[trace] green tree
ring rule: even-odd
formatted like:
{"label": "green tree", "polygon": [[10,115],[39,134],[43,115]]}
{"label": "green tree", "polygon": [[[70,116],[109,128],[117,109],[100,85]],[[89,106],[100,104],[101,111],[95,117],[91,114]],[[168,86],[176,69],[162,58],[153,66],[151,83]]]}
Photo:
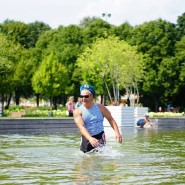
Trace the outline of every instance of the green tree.
{"label": "green tree", "polygon": [[82,52],[83,40],[82,34],[82,30],[79,26],[71,25],[67,27],[60,27],[54,35],[52,40],[49,43],[46,50],[48,51],[46,52],[53,51],[55,54],[55,56],[60,63],[64,65],[68,72],[68,77],[69,77],[68,81],[70,85],[66,87],[66,90],[67,94],[75,94],[77,86],[79,87],[79,84],[78,79],[74,79],[73,77],[73,73],[75,69],[75,65],[78,55]]}
{"label": "green tree", "polygon": [[133,28],[130,24],[126,22],[127,23],[124,23],[119,26],[113,26],[111,29],[111,33],[115,34],[117,36],[122,40],[129,41],[132,37],[132,32]]}
{"label": "green tree", "polygon": [[181,40],[176,43],[175,51],[175,55],[176,67],[175,65],[176,69],[178,66],[179,70],[178,73],[176,75],[177,82],[175,84],[174,92],[175,91],[172,101],[172,102],[174,106],[178,106],[181,110],[182,111],[184,111],[185,103],[185,98],[184,94],[185,90],[185,36],[181,38]]}
{"label": "green tree", "polygon": [[161,84],[161,88],[163,92],[163,94],[161,97],[161,103],[162,105],[166,105],[169,103],[173,104],[172,103],[173,98],[178,94],[178,89],[177,91],[179,84],[179,74],[180,70],[179,65],[178,59],[177,61],[174,57],[169,57],[163,59],[160,64],[158,73],[157,77],[159,78]]}
{"label": "green tree", "polygon": [[[137,26],[133,29],[133,34],[132,38],[129,42],[133,45],[138,45],[138,51],[142,52],[143,54],[147,55],[147,59],[144,64],[147,72],[141,85],[142,89],[142,93],[144,96],[143,100],[144,106],[148,106],[152,108],[152,110],[158,111],[159,104],[164,101],[164,95],[167,94],[166,91],[170,91],[172,89],[168,89],[166,85],[162,83],[161,78],[161,70],[164,66],[168,66],[167,62],[171,60],[163,60],[174,56],[174,48],[177,38],[177,33],[175,27],[175,25],[166,21],[159,19],[159,20],[147,22],[141,25]],[[166,62],[166,64],[163,63]]]}
{"label": "green tree", "polygon": [[[54,39],[56,33],[57,35],[58,31],[59,30],[50,30],[46,31],[40,35],[37,41],[36,46],[37,49],[43,51],[47,50],[51,41]],[[45,52],[44,52],[43,56],[49,53]]]}
{"label": "green tree", "polygon": [[22,46],[26,48],[28,37],[28,27],[25,23],[18,21],[9,20],[5,20],[1,26],[0,27],[0,32],[4,33],[7,37],[7,39],[11,40],[13,43],[18,44],[18,43]]}
{"label": "green tree", "polygon": [[55,51],[55,48],[51,48],[50,45],[50,44],[54,38],[56,36],[54,35],[58,33],[58,31],[56,30],[50,30],[46,31],[42,34],[40,35],[38,41],[37,39],[36,47],[31,50],[32,52],[32,60],[34,60],[35,65],[36,69],[40,64],[42,61],[42,59],[49,55],[51,52]]}
{"label": "green tree", "polygon": [[[15,85],[15,89],[14,87],[16,105],[19,105],[20,96],[21,97],[27,98],[32,96],[33,94],[33,90],[32,86],[31,81],[33,74],[36,69],[36,64],[34,60],[35,55],[33,53],[32,49],[26,50],[28,49],[24,49],[22,52],[22,55],[20,60],[15,67],[14,77]],[[34,55],[34,57],[32,56]]]}
{"label": "green tree", "polygon": [[35,47],[36,44],[40,36],[44,33],[49,30],[51,30],[50,26],[42,22],[40,22],[36,21],[36,22],[28,24],[27,27],[28,25],[28,31],[27,42],[26,44],[27,48]]}
{"label": "green tree", "polygon": [[[10,20],[6,20],[3,24],[0,25],[0,32],[6,35],[8,40],[15,45],[16,45],[22,48],[15,55],[17,58],[19,55],[19,59],[15,61],[13,66],[14,72],[12,81],[13,85],[11,87],[14,89],[15,95],[16,104],[18,105],[19,104],[19,100],[21,96],[26,97],[31,96],[33,91],[31,85],[31,77],[33,66],[38,64],[38,60],[36,64],[33,62],[37,61],[33,58],[38,58],[38,54],[34,55],[33,57],[31,50],[25,50],[28,48],[33,48],[35,45],[39,36],[44,32],[49,29],[50,29],[49,26],[45,25],[44,23],[38,22],[28,24],[28,25],[22,22]],[[32,55],[32,60],[30,59],[31,55]]]}
{"label": "green tree", "polygon": [[[130,45],[124,41],[120,41],[118,37],[109,36],[108,38],[103,38],[97,39],[95,43],[90,47],[86,48],[84,52],[80,56],[77,61],[77,66],[82,70],[82,76],[84,81],[89,82],[95,86],[99,94],[104,92],[105,88],[102,89],[103,85],[104,84],[108,93],[110,101],[112,102],[112,94],[114,98],[115,105],[118,105],[119,101],[120,93],[120,88],[124,88],[130,95],[132,88],[137,88],[137,82],[141,79],[142,75],[142,66],[143,56],[137,52],[136,47]],[[113,93],[110,92],[110,89],[112,89]]]}
{"label": "green tree", "polygon": [[28,24],[23,23],[23,22],[11,20],[5,20],[0,26],[0,32],[4,33],[7,37],[10,40],[15,43],[19,43],[22,47],[26,48],[35,47],[35,45],[40,35],[46,31],[51,29],[49,26],[41,22],[36,22]]}
{"label": "green tree", "polygon": [[96,20],[100,18],[95,17],[91,17],[87,16],[88,17],[82,18],[84,19],[80,21],[80,27],[85,28],[87,27]]}
{"label": "green tree", "polygon": [[178,32],[178,37],[179,41],[184,35],[185,37],[185,13],[184,13],[180,16],[178,16],[177,23],[176,27]]}
{"label": "green tree", "polygon": [[2,97],[3,101],[3,105],[4,103],[4,96],[6,95],[10,95],[10,98],[14,90],[16,84],[15,83],[14,77],[16,66],[19,61],[21,57],[22,49],[20,45],[12,43],[11,41],[7,39],[7,37],[2,34],[0,34],[0,93]]}
{"label": "green tree", "polygon": [[[47,58],[42,61],[38,69],[33,76],[32,83],[33,88],[35,91],[37,93],[46,95],[47,97],[51,99],[51,108],[52,106],[52,99],[57,97],[61,95],[61,94],[65,92],[66,87],[68,83],[68,76],[66,68],[60,63],[58,61],[54,56],[54,53],[51,53]],[[56,104],[53,105],[55,106],[54,108],[56,109]]]}
{"label": "green tree", "polygon": [[95,19],[92,20],[94,21],[90,21],[90,22],[87,26],[83,28],[83,37],[84,37],[83,39],[85,44],[89,45],[91,44],[98,38],[104,37],[105,32],[109,34],[112,26],[110,24],[103,20],[99,18]]}
{"label": "green tree", "polygon": [[0,35],[0,74],[2,75],[12,71],[13,69],[13,64],[11,60],[7,60],[10,58],[8,54],[10,52],[8,52],[10,48],[9,48],[11,44],[10,41],[8,41],[5,35],[1,34]]}

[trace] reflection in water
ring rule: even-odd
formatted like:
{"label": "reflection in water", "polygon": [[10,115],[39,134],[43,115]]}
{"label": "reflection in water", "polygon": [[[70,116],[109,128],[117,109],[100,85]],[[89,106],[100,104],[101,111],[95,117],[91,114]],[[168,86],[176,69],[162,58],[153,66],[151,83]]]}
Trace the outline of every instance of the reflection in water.
{"label": "reflection in water", "polygon": [[108,184],[111,182],[115,182],[115,180],[118,180],[116,176],[117,176],[117,173],[116,172],[119,167],[119,161],[112,159],[106,159],[102,156],[101,156],[93,155],[95,156],[86,157],[88,156],[83,156],[83,160],[82,158],[81,161],[77,163],[75,169],[76,173],[74,173],[75,181],[78,184],[84,184],[82,183],[91,184],[95,183],[102,184],[105,180]]}
{"label": "reflection in water", "polygon": [[114,133],[108,128],[105,129],[107,137],[107,146],[99,153],[94,153],[89,155],[81,153],[79,150],[80,135],[76,133],[45,135],[0,135],[0,184],[74,184],[155,184],[183,184],[185,180],[184,173],[185,175],[185,158],[184,149],[185,145],[184,140],[185,130],[150,129],[128,128],[123,128],[121,129],[124,141],[122,145],[116,143]]}

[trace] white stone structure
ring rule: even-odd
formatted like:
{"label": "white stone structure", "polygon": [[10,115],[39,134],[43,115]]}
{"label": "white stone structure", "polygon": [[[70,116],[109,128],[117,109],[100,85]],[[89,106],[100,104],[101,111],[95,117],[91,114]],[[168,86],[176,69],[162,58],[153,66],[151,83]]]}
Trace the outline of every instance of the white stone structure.
{"label": "white stone structure", "polygon": [[[146,112],[148,112],[148,107],[131,107],[115,106],[106,106],[111,113],[113,117],[116,121],[119,127],[122,126],[134,126],[136,121],[141,117],[143,117]],[[106,118],[104,118],[104,122],[103,122],[105,127],[110,125]]]}

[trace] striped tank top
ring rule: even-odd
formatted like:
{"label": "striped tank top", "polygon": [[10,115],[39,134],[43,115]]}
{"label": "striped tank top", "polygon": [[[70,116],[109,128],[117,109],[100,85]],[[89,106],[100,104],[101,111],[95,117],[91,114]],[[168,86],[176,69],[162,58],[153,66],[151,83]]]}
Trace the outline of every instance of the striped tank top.
{"label": "striped tank top", "polygon": [[83,106],[81,106],[79,107],[82,112],[82,117],[86,128],[90,134],[91,136],[96,135],[103,131],[104,131],[103,120],[104,118],[99,108],[97,103],[94,103],[93,107],[92,107],[89,109],[88,109]]}

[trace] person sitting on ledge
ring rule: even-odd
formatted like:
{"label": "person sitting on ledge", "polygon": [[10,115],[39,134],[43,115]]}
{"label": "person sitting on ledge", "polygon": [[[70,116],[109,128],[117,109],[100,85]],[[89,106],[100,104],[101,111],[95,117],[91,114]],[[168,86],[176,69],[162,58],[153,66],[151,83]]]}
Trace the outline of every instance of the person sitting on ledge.
{"label": "person sitting on ledge", "polygon": [[137,126],[140,126],[138,127],[142,128],[147,124],[151,126],[149,127],[153,127],[153,125],[150,120],[149,118],[149,114],[147,113],[146,112],[144,118],[139,119],[137,122]]}

